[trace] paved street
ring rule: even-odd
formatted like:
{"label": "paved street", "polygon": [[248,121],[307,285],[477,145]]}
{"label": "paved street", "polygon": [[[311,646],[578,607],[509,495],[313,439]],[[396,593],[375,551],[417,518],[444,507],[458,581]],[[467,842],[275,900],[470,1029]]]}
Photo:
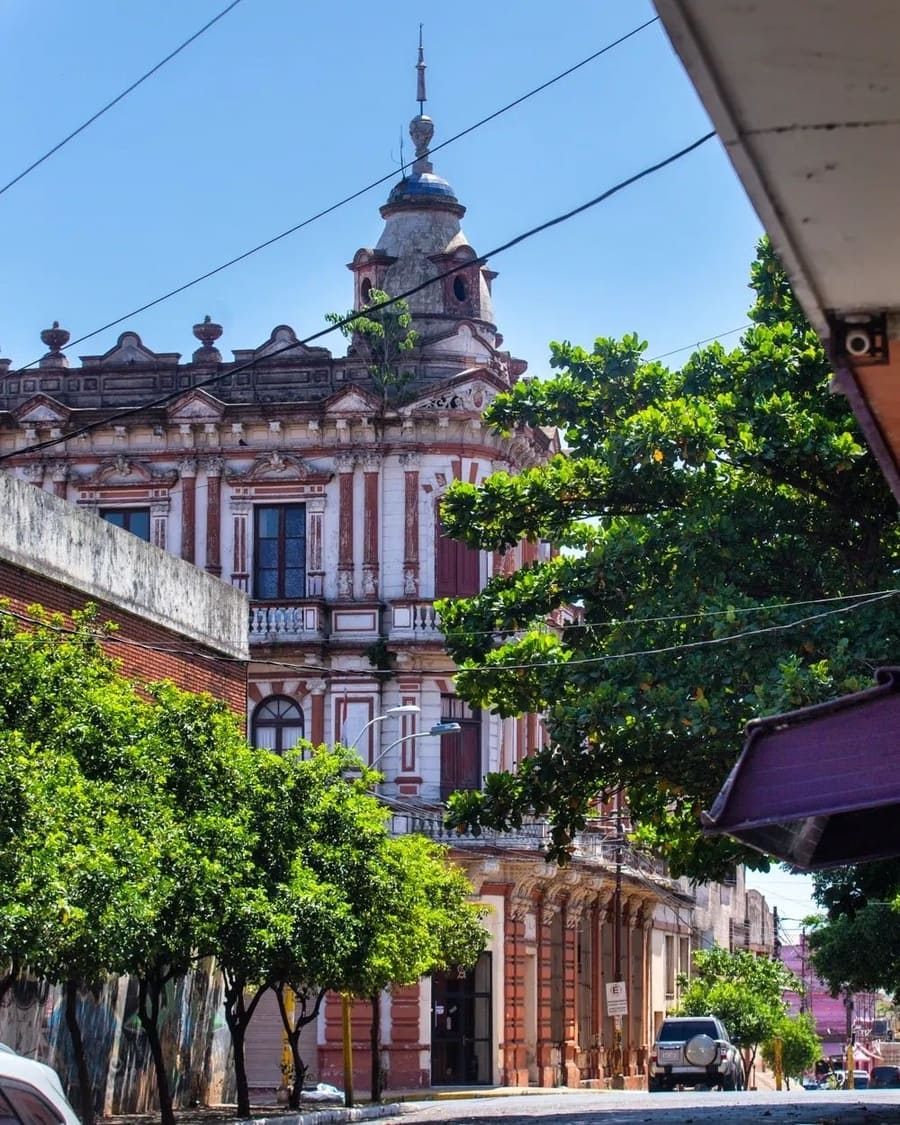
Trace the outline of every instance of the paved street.
{"label": "paved street", "polygon": [[502,1119],[505,1125],[530,1125],[545,1119],[557,1125],[644,1125],[651,1122],[661,1125],[811,1125],[900,1125],[900,1091],[826,1091],[808,1092],[801,1089],[781,1092],[758,1091],[735,1094],[690,1091],[651,1095],[639,1092],[560,1092],[405,1103],[400,1114],[383,1120],[404,1125],[470,1125]]}

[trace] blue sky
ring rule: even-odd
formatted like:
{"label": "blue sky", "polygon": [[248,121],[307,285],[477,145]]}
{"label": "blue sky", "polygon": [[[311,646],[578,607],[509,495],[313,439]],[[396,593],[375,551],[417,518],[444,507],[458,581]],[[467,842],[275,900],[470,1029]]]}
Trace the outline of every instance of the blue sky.
{"label": "blue sky", "polygon": [[[39,332],[55,319],[79,336],[259,243],[397,167],[414,101],[418,22],[424,22],[430,111],[438,143],[655,15],[644,0],[571,0],[562,8],[526,0],[515,4],[310,3],[293,0],[245,0],[195,43],[41,167],[0,197],[0,352],[21,366],[40,355]],[[745,284],[759,225],[717,141],[580,217],[494,259],[496,314],[507,345],[538,374],[546,370],[548,340],[565,338],[589,346],[597,335],[638,331],[655,355],[742,325],[750,298]],[[463,225],[476,250],[486,251],[696,140],[710,125],[658,23],[505,116],[436,154],[434,162],[469,210]],[[0,184],[7,181],[226,6],[224,0],[85,0],[6,0],[0,8],[0,34],[5,45],[0,94],[6,112],[0,131]],[[250,260],[76,348],[76,354],[98,354],[128,327],[156,351],[192,351],[191,326],[207,312],[224,325],[223,350],[260,344],[277,323],[290,323],[301,336],[323,327],[323,313],[350,307],[352,279],[344,264],[379,237],[386,184]]]}
{"label": "blue sky", "polygon": [[[431,4],[241,0],[240,4],[179,56],[43,165],[0,197],[0,354],[23,366],[43,352],[38,334],[56,318],[77,337],[271,237],[387,173],[412,156],[406,128],[414,112],[417,24],[425,23],[428,97],[437,144],[654,16],[646,0],[571,0],[560,8],[543,2]],[[760,226],[717,140],[587,213],[496,258],[495,311],[506,345],[537,374],[547,371],[548,341],[563,338],[589,347],[596,336],[638,332],[653,356],[725,332],[746,322],[748,270]],[[468,209],[463,227],[479,254],[576,205],[692,142],[710,128],[708,120],[658,23],[555,86],[435,155],[435,165]],[[223,9],[226,0],[5,0],[0,9],[4,64],[0,71],[0,184],[4,184]],[[192,325],[207,313],[224,325],[221,349],[255,347],[283,322],[304,336],[324,327],[323,314],[352,304],[351,276],[345,267],[357,249],[377,242],[388,183],[221,275],[77,347],[75,354],[101,354],[127,327],[157,351],[193,351]],[[784,917],[803,916],[787,883]]]}

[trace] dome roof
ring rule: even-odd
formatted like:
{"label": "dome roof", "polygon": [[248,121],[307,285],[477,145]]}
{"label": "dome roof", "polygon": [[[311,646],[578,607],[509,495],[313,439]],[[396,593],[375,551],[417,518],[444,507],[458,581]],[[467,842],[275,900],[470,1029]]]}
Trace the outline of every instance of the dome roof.
{"label": "dome roof", "polygon": [[430,171],[414,171],[409,175],[403,178],[391,191],[388,200],[388,205],[401,203],[418,202],[429,199],[439,199],[457,203],[457,198],[453,189],[447,181]]}

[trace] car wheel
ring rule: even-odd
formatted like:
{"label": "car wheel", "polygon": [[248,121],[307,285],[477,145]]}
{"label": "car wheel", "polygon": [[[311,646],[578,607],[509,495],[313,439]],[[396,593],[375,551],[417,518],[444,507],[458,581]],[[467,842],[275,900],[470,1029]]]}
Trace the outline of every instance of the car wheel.
{"label": "car wheel", "polygon": [[715,1060],[718,1053],[718,1047],[715,1041],[707,1035],[700,1034],[695,1036],[687,1042],[684,1048],[684,1054],[686,1059],[692,1066],[705,1068],[710,1066]]}

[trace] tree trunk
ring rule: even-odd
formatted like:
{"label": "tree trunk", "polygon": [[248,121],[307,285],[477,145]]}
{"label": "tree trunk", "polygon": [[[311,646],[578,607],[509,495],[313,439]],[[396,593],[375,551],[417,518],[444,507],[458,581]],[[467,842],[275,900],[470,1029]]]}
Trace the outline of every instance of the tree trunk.
{"label": "tree trunk", "polygon": [[249,1004],[245,1004],[245,988],[243,982],[232,982],[225,973],[225,993],[224,1002],[226,1022],[231,1034],[234,1063],[237,1104],[236,1111],[238,1117],[249,1117],[251,1113],[245,1055],[245,1040],[246,1030],[261,997],[269,986],[267,984],[258,989]]}
{"label": "tree trunk", "polygon": [[0,978],[0,1006],[2,1006],[7,993],[10,989],[20,973],[20,967],[18,961],[12,961],[9,968],[9,971]]}
{"label": "tree trunk", "polygon": [[382,1087],[380,1052],[380,994],[376,993],[370,999],[372,1014],[370,1033],[371,1067],[371,1100],[376,1103],[381,1101]]}
{"label": "tree trunk", "polygon": [[303,1027],[317,1018],[326,992],[324,988],[319,990],[311,1010],[308,1006],[309,993],[301,989],[294,988],[295,1014],[293,1023],[288,1015],[284,993],[285,985],[275,987],[279,1010],[291,1054],[293,1073],[288,1105],[293,1109],[299,1109],[308,1068],[304,1063],[299,1052],[300,1038]]}
{"label": "tree trunk", "polygon": [[160,994],[164,982],[153,975],[150,979],[140,978],[138,1012],[140,1023],[147,1037],[155,1072],[161,1120],[161,1125],[176,1125],[171,1092],[163,1054],[158,1022]]}
{"label": "tree trunk", "polygon": [[77,1015],[78,981],[68,979],[65,984],[65,1020],[69,1033],[75,1059],[79,1090],[79,1103],[82,1125],[94,1125],[95,1117],[92,1087],[85,1054],[84,1043],[81,1033]]}

